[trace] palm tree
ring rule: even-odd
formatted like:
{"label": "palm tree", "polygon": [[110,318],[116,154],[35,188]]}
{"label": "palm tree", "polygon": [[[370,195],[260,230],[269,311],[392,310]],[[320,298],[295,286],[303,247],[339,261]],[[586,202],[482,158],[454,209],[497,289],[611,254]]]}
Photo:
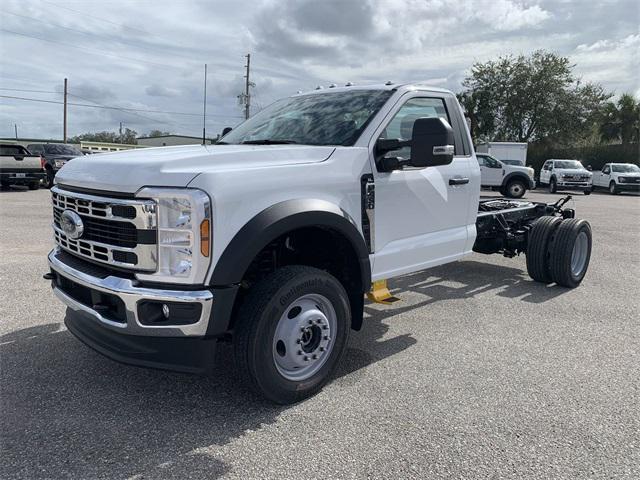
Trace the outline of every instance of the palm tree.
{"label": "palm tree", "polygon": [[630,94],[627,93],[620,96],[617,103],[609,102],[604,107],[599,128],[601,138],[605,141],[620,141],[624,144],[628,144],[633,142],[637,142],[639,138],[640,122],[640,102],[636,102],[635,98]]}

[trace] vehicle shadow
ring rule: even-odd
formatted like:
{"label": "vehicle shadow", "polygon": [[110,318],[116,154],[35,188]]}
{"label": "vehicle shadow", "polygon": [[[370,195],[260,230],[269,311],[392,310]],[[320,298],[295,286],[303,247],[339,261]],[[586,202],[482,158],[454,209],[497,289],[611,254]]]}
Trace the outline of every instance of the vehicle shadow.
{"label": "vehicle shadow", "polygon": [[[492,292],[498,296],[514,299],[530,303],[543,303],[570,291],[569,289],[552,284],[548,285],[538,283],[532,280],[525,271],[521,269],[471,260],[456,262],[416,273],[403,276],[388,282],[391,290],[401,296],[403,291],[409,291],[421,294],[425,299],[416,304],[403,306],[401,302],[384,309],[392,316],[408,310],[446,300],[471,298],[483,293]],[[372,310],[367,308],[368,313]]]}
{"label": "vehicle shadow", "polygon": [[[57,322],[19,330],[0,337],[2,403],[1,424],[2,464],[0,468],[0,478],[163,478],[220,477],[232,468],[225,460],[225,446],[245,434],[276,422],[279,415],[289,407],[277,406],[251,395],[239,384],[230,346],[222,343],[216,354],[216,366],[213,374],[205,377],[142,369],[118,364],[99,355],[80,343]],[[389,319],[406,311],[449,299],[463,299],[491,291],[498,295],[538,304],[561,295],[566,289],[541,285],[527,279],[523,270],[473,261],[464,261],[399,278],[389,283],[393,290],[417,292],[425,299],[410,305],[400,302],[391,306],[366,305],[364,329],[352,333],[345,356],[330,388],[339,390],[362,380],[368,366],[410,348],[417,342],[409,333],[388,338]]]}
{"label": "vehicle shadow", "polygon": [[[205,377],[143,369],[119,364],[99,355],[80,343],[57,322],[16,331],[0,337],[2,401],[1,430],[2,457],[0,478],[215,478],[223,475],[232,468],[224,461],[225,445],[249,432],[273,423],[287,407],[274,405],[252,395],[239,384],[229,345],[221,344],[216,354],[216,366],[213,374]],[[387,316],[373,312],[367,319],[366,329],[354,333],[331,388],[339,389],[359,381],[356,371],[410,347],[416,341],[409,334],[381,341],[389,327],[380,321]]]}

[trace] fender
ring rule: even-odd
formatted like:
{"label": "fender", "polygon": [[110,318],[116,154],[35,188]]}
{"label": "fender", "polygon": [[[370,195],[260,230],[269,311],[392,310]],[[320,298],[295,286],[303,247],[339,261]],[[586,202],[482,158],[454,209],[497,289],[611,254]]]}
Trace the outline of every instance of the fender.
{"label": "fender", "polygon": [[213,286],[227,286],[240,283],[244,274],[257,254],[267,245],[282,235],[299,228],[313,226],[325,227],[343,235],[348,239],[358,258],[362,283],[363,293],[368,290],[371,282],[371,269],[368,250],[363,237],[352,218],[338,206],[328,201],[316,199],[295,199],[278,203],[267,208],[255,216],[239,230],[224,250],[214,269],[210,283]]}
{"label": "fender", "polygon": [[511,179],[517,179],[515,178],[522,180],[525,184],[528,189],[532,189],[532,180],[525,174],[521,172],[511,172],[503,178],[502,186],[505,187]]}

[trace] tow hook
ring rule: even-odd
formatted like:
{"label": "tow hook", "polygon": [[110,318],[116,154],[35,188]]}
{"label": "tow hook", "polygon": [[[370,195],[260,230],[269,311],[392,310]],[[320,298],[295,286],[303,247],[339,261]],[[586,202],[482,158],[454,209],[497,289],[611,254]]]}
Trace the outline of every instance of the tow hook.
{"label": "tow hook", "polygon": [[46,272],[42,277],[43,279],[48,280],[53,280],[54,276],[53,273],[49,272]]}

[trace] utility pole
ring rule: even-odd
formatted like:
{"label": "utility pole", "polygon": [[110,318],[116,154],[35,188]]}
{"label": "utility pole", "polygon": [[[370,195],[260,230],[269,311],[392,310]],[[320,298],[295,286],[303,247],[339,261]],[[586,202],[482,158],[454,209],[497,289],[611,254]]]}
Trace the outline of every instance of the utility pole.
{"label": "utility pole", "polygon": [[67,78],[64,78],[64,96],[63,119],[63,143],[67,143],[67,94],[68,96],[67,89],[68,82]]}
{"label": "utility pole", "polygon": [[203,109],[203,125],[202,144],[205,145],[206,143],[206,112],[207,94],[206,89],[207,91],[207,64],[205,64],[204,67],[204,86]]}
{"label": "utility pole", "polygon": [[18,140],[18,135],[17,124],[14,123],[15,137],[16,140]]}
{"label": "utility pole", "polygon": [[250,115],[250,54],[246,54],[247,62],[246,67],[245,84],[245,119],[248,119]]}
{"label": "utility pole", "polygon": [[123,139],[122,128],[123,125],[122,122],[119,122],[119,140],[121,144],[123,143]]}

